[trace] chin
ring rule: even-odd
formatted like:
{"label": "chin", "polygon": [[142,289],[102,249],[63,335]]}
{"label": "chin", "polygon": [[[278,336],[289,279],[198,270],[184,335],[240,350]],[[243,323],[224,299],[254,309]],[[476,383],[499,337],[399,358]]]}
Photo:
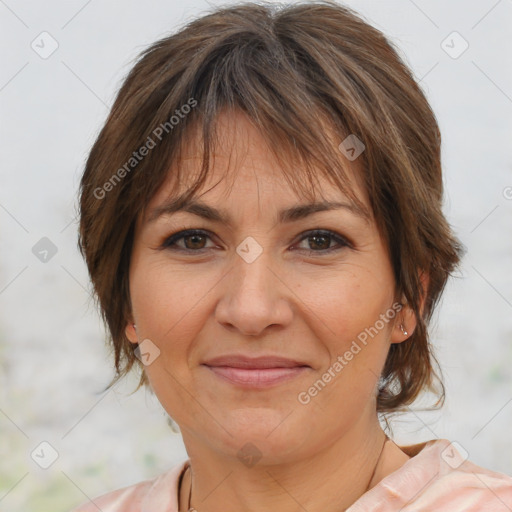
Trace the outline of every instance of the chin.
{"label": "chin", "polygon": [[242,462],[246,459],[259,459],[261,464],[273,464],[284,462],[288,457],[297,452],[297,447],[302,445],[309,433],[297,421],[293,414],[285,413],[275,409],[258,407],[239,409],[225,415],[222,425],[226,430],[219,427],[218,432],[221,436],[217,443],[219,449],[227,455],[235,454]]}

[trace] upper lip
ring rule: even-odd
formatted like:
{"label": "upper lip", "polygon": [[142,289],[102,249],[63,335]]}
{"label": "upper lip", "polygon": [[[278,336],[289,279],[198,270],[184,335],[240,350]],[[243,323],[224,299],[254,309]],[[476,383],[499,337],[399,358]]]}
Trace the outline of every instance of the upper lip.
{"label": "upper lip", "polygon": [[287,368],[303,366],[310,366],[303,362],[283,357],[268,355],[256,357],[251,357],[240,355],[232,354],[228,355],[220,356],[206,360],[203,364],[209,366],[225,366],[237,368],[251,368],[255,369],[270,368]]}

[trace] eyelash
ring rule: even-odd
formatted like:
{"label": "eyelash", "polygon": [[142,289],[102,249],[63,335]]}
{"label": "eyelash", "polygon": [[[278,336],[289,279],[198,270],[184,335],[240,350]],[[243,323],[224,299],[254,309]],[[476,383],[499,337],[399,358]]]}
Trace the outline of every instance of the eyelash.
{"label": "eyelash", "polygon": [[[312,254],[326,254],[347,247],[353,248],[353,246],[348,240],[335,232],[328,230],[320,230],[318,229],[305,232],[299,240],[298,243],[313,237],[327,237],[339,244],[339,247],[333,247],[323,250],[299,249],[297,250]],[[211,248],[193,249],[181,248],[176,245],[177,241],[196,235],[206,237],[211,240],[210,234],[206,231],[198,229],[190,229],[180,231],[168,237],[159,248],[164,249],[184,252],[201,254]]]}

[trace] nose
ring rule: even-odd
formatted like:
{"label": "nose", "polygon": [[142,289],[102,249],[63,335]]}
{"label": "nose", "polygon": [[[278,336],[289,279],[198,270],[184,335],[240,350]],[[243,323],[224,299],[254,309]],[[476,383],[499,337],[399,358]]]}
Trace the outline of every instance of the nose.
{"label": "nose", "polygon": [[293,316],[293,309],[290,300],[293,294],[286,282],[285,276],[280,274],[277,265],[272,265],[268,255],[264,251],[256,260],[249,262],[237,256],[232,270],[224,280],[219,289],[221,295],[215,311],[217,321],[230,330],[236,330],[245,335],[252,336],[262,335],[266,329],[272,326],[286,327],[291,323]]}

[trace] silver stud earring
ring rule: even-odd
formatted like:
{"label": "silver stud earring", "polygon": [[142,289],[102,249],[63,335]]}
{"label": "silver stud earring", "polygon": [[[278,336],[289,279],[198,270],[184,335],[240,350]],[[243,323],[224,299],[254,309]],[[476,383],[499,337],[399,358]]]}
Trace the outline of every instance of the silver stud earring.
{"label": "silver stud earring", "polygon": [[403,334],[406,336],[408,335],[408,333],[405,329],[402,323],[400,324],[400,328]]}

